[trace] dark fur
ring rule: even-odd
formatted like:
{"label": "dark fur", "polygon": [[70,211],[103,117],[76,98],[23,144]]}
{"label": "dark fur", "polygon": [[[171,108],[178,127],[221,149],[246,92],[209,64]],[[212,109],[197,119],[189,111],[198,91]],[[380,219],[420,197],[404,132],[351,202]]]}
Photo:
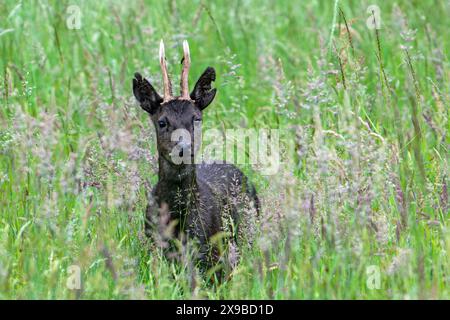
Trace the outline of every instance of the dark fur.
{"label": "dark fur", "polygon": [[[210,240],[212,236],[224,230],[223,221],[226,213],[232,218],[234,227],[238,230],[243,222],[240,214],[244,206],[253,206],[259,213],[259,201],[254,187],[249,182],[245,175],[235,166],[228,164],[185,164],[177,165],[172,162],[169,154],[177,143],[171,141],[171,134],[175,129],[182,128],[188,130],[193,138],[193,120],[201,120],[203,110],[211,103],[215,96],[217,90],[211,88],[211,84],[215,79],[215,70],[209,66],[198,80],[190,96],[193,101],[175,99],[163,104],[163,100],[150,83],[137,72],[133,81],[133,91],[142,108],[149,113],[154,124],[157,135],[157,141],[159,157],[159,180],[152,193],[155,203],[150,203],[147,208],[146,219],[146,233],[151,234],[154,222],[164,204],[167,204],[170,220],[176,220],[175,235],[177,237],[184,233],[193,238],[198,239],[200,245],[199,256],[200,260],[209,266],[219,260],[217,248],[211,245]],[[234,233],[234,241],[238,241],[239,231]],[[166,122],[166,126],[160,128],[160,121]],[[192,140],[191,148],[195,148]],[[235,201],[239,198],[245,201]]]}

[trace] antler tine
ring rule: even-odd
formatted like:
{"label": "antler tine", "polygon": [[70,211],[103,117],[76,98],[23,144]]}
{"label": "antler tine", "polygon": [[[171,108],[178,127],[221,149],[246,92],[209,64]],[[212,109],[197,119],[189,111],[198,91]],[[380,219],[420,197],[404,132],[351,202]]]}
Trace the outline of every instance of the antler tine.
{"label": "antler tine", "polygon": [[181,97],[179,98],[186,100],[191,100],[189,92],[188,77],[189,70],[190,66],[190,55],[189,46],[187,40],[183,40],[183,49],[184,55],[182,72],[181,77],[181,81],[180,85],[181,89]]}
{"label": "antler tine", "polygon": [[159,53],[160,63],[162,71],[164,90],[163,103],[173,99],[172,94],[172,87],[168,73],[165,58],[165,49],[163,40],[161,38],[160,45],[160,49]]}

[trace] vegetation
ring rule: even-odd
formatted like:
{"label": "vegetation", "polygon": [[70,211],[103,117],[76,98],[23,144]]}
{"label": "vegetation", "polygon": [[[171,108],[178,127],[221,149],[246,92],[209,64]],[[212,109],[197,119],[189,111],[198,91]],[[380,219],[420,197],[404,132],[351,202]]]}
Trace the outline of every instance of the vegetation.
{"label": "vegetation", "polygon": [[[448,142],[450,86],[448,19],[450,8],[449,1],[378,1],[373,8],[371,1],[141,1],[3,1],[0,6],[0,298],[61,299],[73,298],[156,299],[202,298],[259,299],[449,299],[449,266]],[[241,253],[241,262],[227,282],[211,284],[201,276],[182,247],[178,264],[165,258],[159,249],[151,249],[143,233],[143,219],[148,193],[157,180],[156,142],[150,119],[137,105],[130,86],[134,72],[139,71],[161,90],[161,76],[157,58],[160,38],[165,39],[170,74],[180,73],[181,40],[189,39],[192,60],[191,83],[209,65],[216,68],[218,96],[204,114],[204,129],[273,128],[282,130],[283,162],[276,175],[266,176],[247,166],[240,167],[250,174],[260,194],[263,209],[253,249]],[[75,290],[71,278],[81,271],[81,288]]]}

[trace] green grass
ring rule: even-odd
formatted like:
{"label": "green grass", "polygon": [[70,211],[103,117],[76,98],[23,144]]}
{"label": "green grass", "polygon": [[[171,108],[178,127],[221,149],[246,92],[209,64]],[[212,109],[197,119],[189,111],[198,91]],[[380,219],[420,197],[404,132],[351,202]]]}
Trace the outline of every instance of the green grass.
{"label": "green grass", "polygon": [[[449,257],[450,245],[448,193],[448,115],[450,96],[450,39],[448,35],[449,1],[378,1],[382,28],[376,32],[366,26],[370,1],[294,1],[103,1],[3,1],[0,6],[0,299],[134,298],[163,299],[199,298],[266,299],[449,299]],[[150,78],[157,88],[162,88],[157,55],[159,40],[164,38],[170,71],[178,78],[182,39],[188,38],[192,55],[191,84],[208,65],[216,67],[218,96],[205,112],[204,128],[280,128],[287,133],[282,143],[293,148],[277,176],[266,177],[244,166],[245,172],[251,172],[264,204],[258,241],[250,252],[245,253],[231,280],[215,286],[204,281],[187,258],[178,264],[167,261],[158,250],[149,250],[142,232],[146,194],[157,179],[154,133],[148,117],[137,105],[132,95],[131,80],[136,70]],[[80,30],[67,29],[68,5],[77,5],[82,12]],[[81,290],[72,290],[66,285],[71,264],[81,269]],[[380,289],[369,287],[371,265],[380,271]]]}

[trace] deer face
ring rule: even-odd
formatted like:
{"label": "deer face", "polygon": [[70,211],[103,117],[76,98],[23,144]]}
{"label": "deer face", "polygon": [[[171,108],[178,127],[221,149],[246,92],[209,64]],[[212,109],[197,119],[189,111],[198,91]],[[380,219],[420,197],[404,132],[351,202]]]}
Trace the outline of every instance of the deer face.
{"label": "deer face", "polygon": [[137,72],[133,81],[133,92],[141,107],[150,114],[151,118],[156,130],[158,147],[159,154],[168,161],[176,165],[183,163],[193,163],[194,151],[199,145],[198,137],[201,131],[202,111],[211,103],[214,98],[216,93],[216,89],[211,89],[211,84],[215,79],[215,70],[209,66],[200,77],[191,93],[189,95],[188,86],[188,73],[190,65],[189,49],[186,40],[183,44],[184,54],[182,75],[181,76],[181,96],[177,97],[172,96],[171,84],[167,72],[165,61],[163,42],[161,40],[160,51],[160,62],[162,70],[164,86],[164,95],[162,99],[151,84]]}
{"label": "deer face", "polygon": [[197,130],[201,130],[202,113],[198,107],[192,102],[185,100],[172,100],[163,105],[155,114],[152,118],[156,131],[157,135],[158,150],[160,155],[173,164],[189,163],[193,163],[194,158],[194,149],[196,145],[194,138],[199,136]]}

